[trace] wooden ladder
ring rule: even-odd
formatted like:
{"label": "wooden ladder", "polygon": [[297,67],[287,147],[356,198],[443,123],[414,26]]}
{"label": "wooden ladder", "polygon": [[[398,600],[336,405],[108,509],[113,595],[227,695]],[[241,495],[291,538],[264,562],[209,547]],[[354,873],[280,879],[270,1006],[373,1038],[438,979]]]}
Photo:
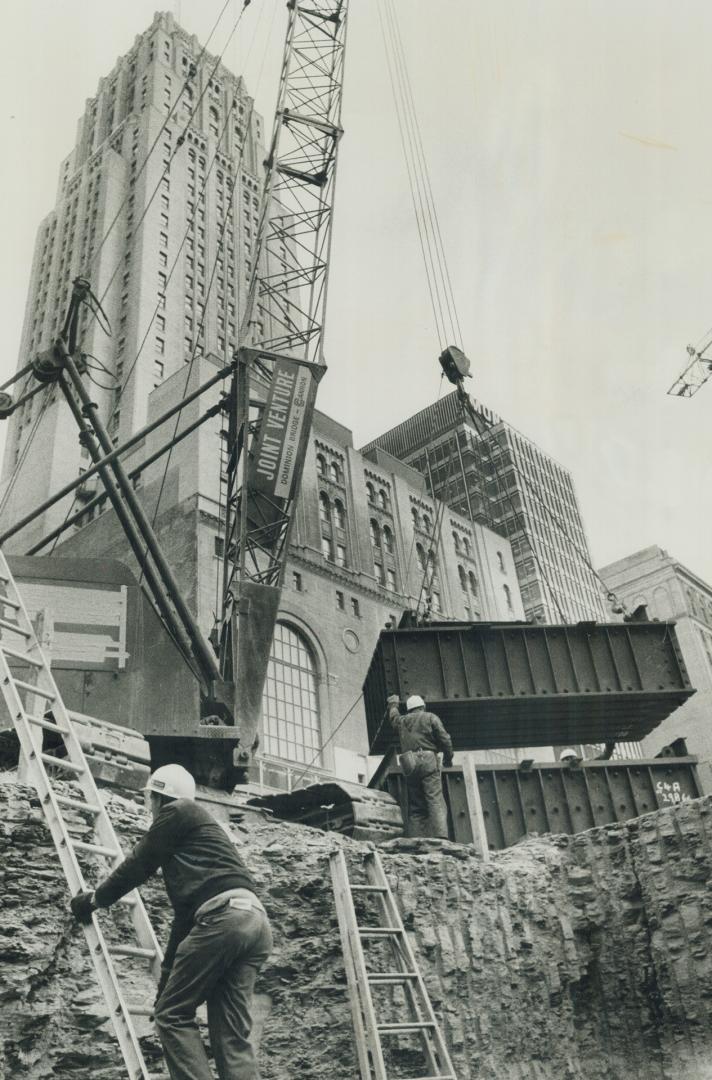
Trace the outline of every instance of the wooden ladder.
{"label": "wooden ladder", "polygon": [[[120,863],[124,855],[92,776],[81,745],[4,556],[0,550],[0,681],[4,699],[19,739],[25,776],[36,789],[71,895],[87,889],[79,857],[101,856],[113,867]],[[129,908],[134,944],[108,944],[95,911],[91,923],[83,928],[97,976],[120,1045],[130,1080],[149,1080],[149,1074],[131,1018],[135,1015],[149,1015],[153,1010],[144,1004],[132,1006],[124,999],[114,962],[114,957],[135,958],[148,963],[155,980],[159,978],[162,953],[139,893],[135,890],[120,901]],[[94,822],[91,840],[79,840],[71,834],[72,824],[65,819],[65,812],[85,814]],[[59,758],[42,751],[44,730],[61,739],[66,756]],[[52,776],[57,771],[77,786],[82,797],[69,796],[54,789]]]}
{"label": "wooden ladder", "polygon": [[[330,866],[361,1075],[362,1080],[388,1080],[381,1037],[411,1032],[419,1035],[428,1073],[424,1075],[407,1080],[457,1080],[449,1054],[386,876],[378,852],[368,852],[365,857],[366,884],[351,884],[343,849],[330,854]],[[409,1015],[399,1022],[379,1023],[373,989],[385,986],[402,986]],[[369,971],[364,943],[368,938],[388,941],[392,963],[392,971]],[[376,901],[378,925],[359,925],[356,914],[353,896],[358,893],[371,895]]]}

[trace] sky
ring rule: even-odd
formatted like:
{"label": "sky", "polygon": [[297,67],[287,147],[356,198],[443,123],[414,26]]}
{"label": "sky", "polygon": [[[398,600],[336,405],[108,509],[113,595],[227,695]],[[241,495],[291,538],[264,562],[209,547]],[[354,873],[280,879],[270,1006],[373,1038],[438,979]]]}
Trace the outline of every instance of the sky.
{"label": "sky", "polygon": [[[595,564],[599,567],[655,543],[712,584],[712,486],[709,481],[712,380],[689,400],[665,394],[686,364],[685,345],[701,343],[712,325],[712,154],[710,135],[712,5],[702,0],[607,0],[395,0],[462,332],[473,373],[468,389],[572,471]],[[381,37],[377,0],[351,0],[325,349],[329,370],[320,387],[318,406],[352,429],[357,447],[435,400],[441,391],[438,337],[429,299]],[[25,0],[4,14],[7,46],[1,67],[0,300],[3,334],[0,380],[15,370],[36,227],[54,204],[59,163],[71,148],[86,98],[153,18],[154,5],[144,0]],[[253,0],[224,59],[243,74],[270,131],[287,14],[284,0]],[[223,0],[182,0],[170,7],[187,29],[205,40]],[[232,0],[209,48],[218,54],[237,15],[239,0]]]}

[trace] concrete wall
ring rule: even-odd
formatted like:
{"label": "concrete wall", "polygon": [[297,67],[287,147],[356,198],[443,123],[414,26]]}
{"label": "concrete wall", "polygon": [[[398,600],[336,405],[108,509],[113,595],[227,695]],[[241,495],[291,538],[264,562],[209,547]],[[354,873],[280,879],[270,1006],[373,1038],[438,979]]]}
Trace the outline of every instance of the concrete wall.
{"label": "concrete wall", "polygon": [[[592,830],[575,837],[534,838],[481,863],[469,848],[440,841],[393,841],[382,850],[384,864],[451,1053],[458,1080],[708,1080],[712,1077],[712,911],[709,852],[712,800],[704,798],[623,824]],[[4,870],[0,931],[3,1019],[0,1031],[0,1074],[31,1080],[48,1078],[123,1080],[125,1073],[100,997],[82,934],[67,912],[68,894],[34,794],[6,775],[0,778],[0,857]],[[342,957],[325,855],[336,846],[343,847],[354,876],[368,846],[298,826],[251,819],[232,833],[254,874],[275,930],[275,948],[257,983],[257,1004],[263,1080],[331,1080],[359,1075]],[[388,1076],[425,1076],[413,1052],[410,1036],[389,1042]],[[134,842],[145,823],[142,811],[112,795],[108,806],[124,843]],[[160,882],[152,881],[143,891],[160,939],[166,939],[169,910]],[[386,992],[382,1020],[403,1019],[394,990]],[[147,1053],[158,1051],[150,1024],[138,1020]],[[137,1002],[152,993],[146,981],[135,978],[131,992]]]}

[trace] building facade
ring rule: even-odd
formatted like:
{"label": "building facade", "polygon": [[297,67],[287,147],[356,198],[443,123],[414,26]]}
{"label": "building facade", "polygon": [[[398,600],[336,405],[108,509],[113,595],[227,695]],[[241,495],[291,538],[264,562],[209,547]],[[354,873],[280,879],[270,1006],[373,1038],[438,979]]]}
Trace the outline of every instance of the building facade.
{"label": "building facade", "polygon": [[380,448],[413,467],[424,477],[429,492],[468,518],[484,524],[495,533],[507,537],[512,547],[526,618],[549,623],[608,618],[601,587],[592,568],[582,517],[570,473],[505,421],[472,398],[473,405],[489,426],[484,435],[479,435],[469,419],[463,419],[455,391],[370,442],[362,451],[368,456]]}
{"label": "building facade", "polygon": [[[60,167],[56,205],[40,225],[35,246],[18,366],[52,345],[64,322],[74,277],[85,276],[104,309],[113,333],[109,337],[86,307],[82,313],[79,338],[83,351],[95,358],[92,393],[114,441],[122,440],[145,424],[149,393],[202,352],[230,358],[237,342],[238,320],[247,275],[251,270],[264,159],[263,126],[243,83],[207,52],[167,14],[160,14],[100,83],[79,121],[75,146]],[[7,502],[5,520],[18,519],[86,467],[86,459],[55,388],[34,397],[11,416],[2,475],[5,487],[21,463]],[[63,509],[55,506],[22,535],[24,547],[62,519]]]}
{"label": "building facade", "polygon": [[684,738],[689,751],[700,757],[700,775],[705,791],[712,791],[712,587],[658,546],[651,546],[606,566],[600,572],[602,577],[631,612],[644,603],[650,618],[675,621],[677,636],[691,683],[698,692],[642,741],[645,756],[652,756],[679,738]]}
{"label": "building facade", "polygon": [[[404,610],[425,609],[428,594],[432,617],[505,621],[524,619],[512,552],[508,541],[479,523],[474,523],[428,495],[421,475],[381,450],[366,457],[354,448],[350,430],[317,411],[296,506],[283,591],[263,702],[262,768],[266,781],[281,787],[307,768],[310,778],[323,772],[352,780],[367,777],[369,748],[361,689],[381,628],[396,623]],[[155,527],[163,549],[206,636],[211,632],[219,605],[220,573],[223,545],[219,450],[222,424],[219,418],[207,421],[172,449],[165,476],[166,457],[148,466],[138,482],[138,494]],[[90,508],[55,550],[56,557],[115,558],[135,567],[128,545],[105,498]],[[184,397],[184,372],[176,372],[148,396],[149,421]],[[165,428],[152,432],[126,459],[129,472],[153,454],[165,440]],[[181,411],[179,432],[195,422],[220,393],[217,386]],[[201,357],[190,374],[189,391],[206,381],[220,365],[219,357]]]}
{"label": "building facade", "polygon": [[[166,14],[159,14],[99,86],[79,122],[76,145],[61,166],[56,206],[39,227],[20,351],[20,364],[52,345],[63,325],[74,277],[87,277],[111,325],[110,337],[88,309],[82,312],[78,339],[92,366],[86,376],[113,441],[118,445],[215,374],[233,356],[254,248],[264,151],[262,123],[242,82],[208,54]],[[368,750],[361,687],[380,630],[410,608],[434,617],[508,621],[524,618],[510,543],[479,518],[472,520],[429,493],[422,475],[380,447],[360,455],[347,428],[317,413],[295,516],[281,606],[264,697],[261,765],[273,774],[323,770],[353,780],[366,776]],[[208,637],[219,609],[224,510],[220,482],[225,418],[216,415],[133,480],[188,602]],[[9,523],[27,514],[65,483],[82,475],[90,462],[62,396],[51,386],[12,415],[2,475],[9,492],[3,519]],[[53,550],[58,557],[114,558],[136,566],[96,476],[37,518],[5,545],[10,552],[25,553],[71,516],[80,515]],[[122,461],[132,474],[169,439],[175,420],[137,443]],[[176,432],[197,421],[228,385],[224,383],[182,409]],[[262,337],[264,312],[256,311],[254,332]]]}

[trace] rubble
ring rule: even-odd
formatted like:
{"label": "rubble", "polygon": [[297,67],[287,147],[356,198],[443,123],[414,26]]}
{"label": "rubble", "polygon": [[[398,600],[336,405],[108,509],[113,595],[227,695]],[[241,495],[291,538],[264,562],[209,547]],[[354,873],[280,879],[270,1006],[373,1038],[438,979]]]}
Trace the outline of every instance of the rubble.
{"label": "rubble", "polygon": [[[624,823],[566,837],[536,837],[496,854],[484,865],[467,847],[443,841],[394,840],[379,847],[436,1010],[450,1044],[458,1080],[666,1080],[712,1080],[712,890],[712,798],[705,797]],[[81,933],[69,916],[65,883],[33,790],[0,773],[0,862],[2,878],[0,909],[0,1076],[20,1080],[125,1080],[125,1073]],[[358,1068],[326,855],[336,846],[343,847],[355,875],[366,844],[290,823],[245,821],[231,829],[257,879],[275,930],[275,950],[258,983],[262,1080],[356,1080]],[[142,808],[118,795],[103,793],[123,844],[130,845],[147,823]],[[165,940],[170,912],[158,878],[142,891],[160,939]],[[408,1075],[408,1037],[401,1037],[391,1050],[389,1076]],[[148,1056],[160,1060],[149,1022],[141,1030]]]}

